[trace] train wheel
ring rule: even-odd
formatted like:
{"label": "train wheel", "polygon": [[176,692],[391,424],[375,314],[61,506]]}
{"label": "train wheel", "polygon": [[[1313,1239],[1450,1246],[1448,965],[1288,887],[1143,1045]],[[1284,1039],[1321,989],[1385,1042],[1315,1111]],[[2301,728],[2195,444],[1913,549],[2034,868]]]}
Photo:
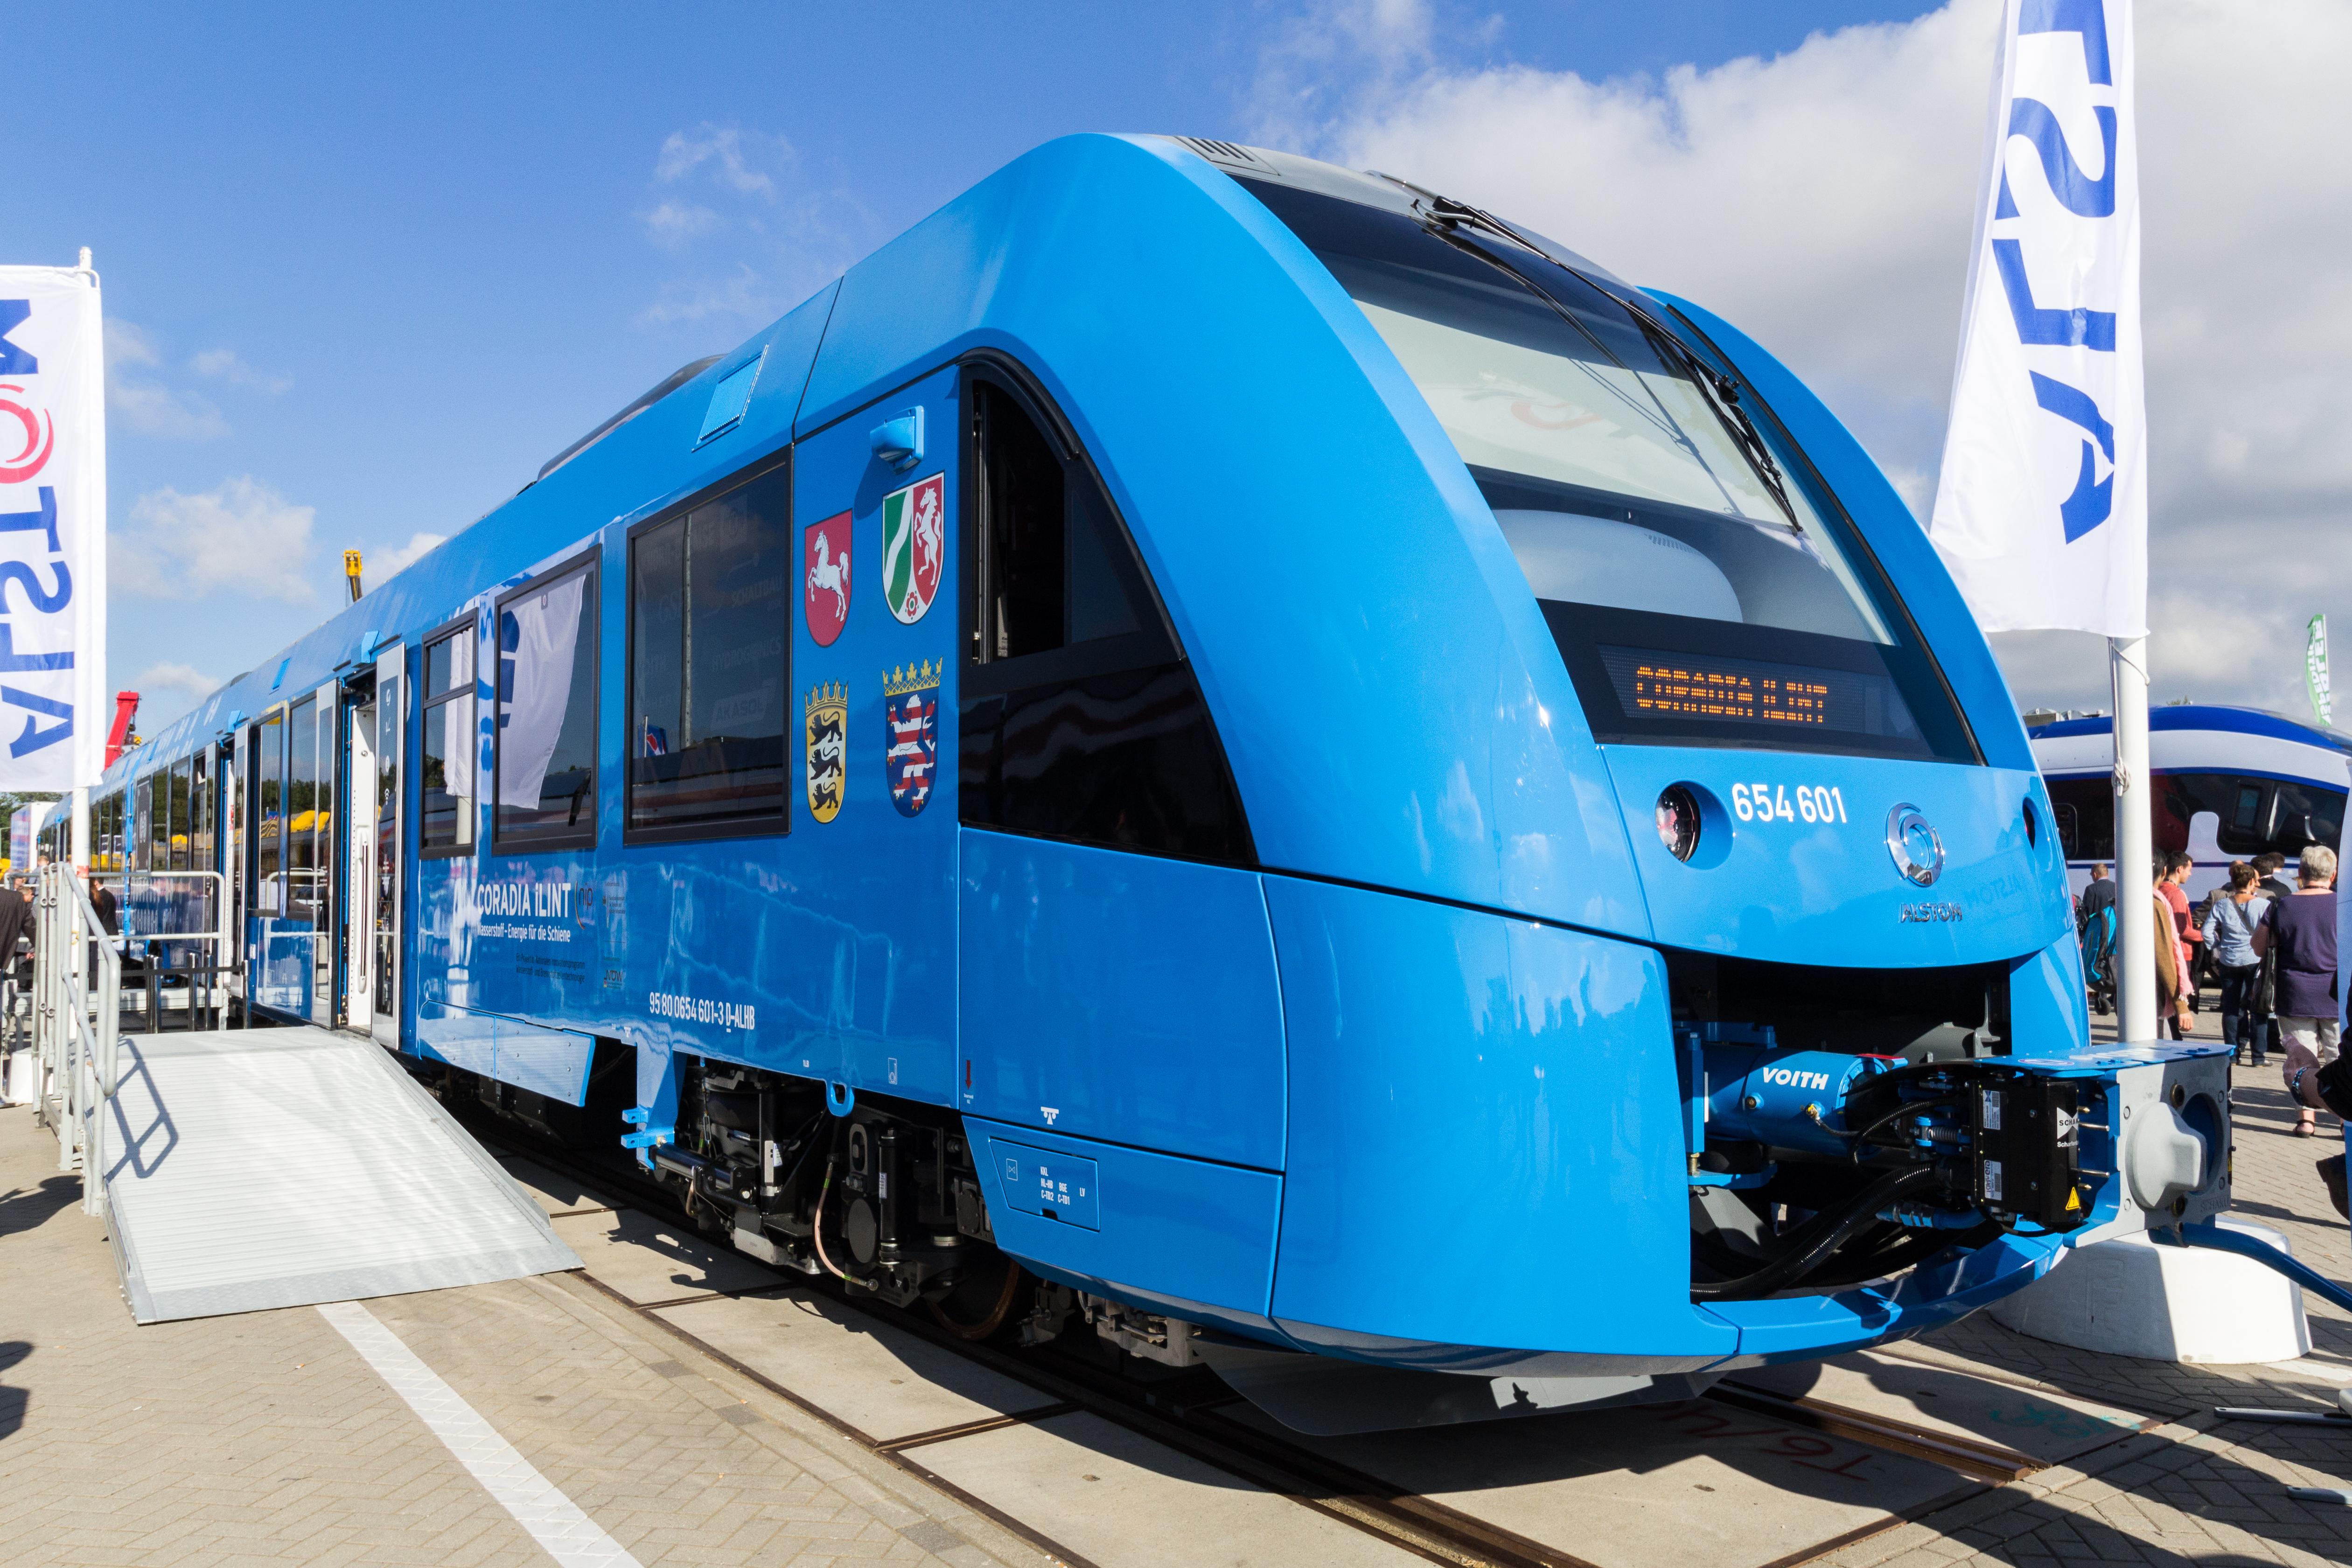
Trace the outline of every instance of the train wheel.
{"label": "train wheel", "polygon": [[1028,1276],[1015,1261],[1001,1253],[994,1258],[995,1267],[982,1266],[965,1274],[943,1298],[929,1300],[925,1303],[935,1321],[960,1338],[975,1343],[990,1339],[1003,1330]]}

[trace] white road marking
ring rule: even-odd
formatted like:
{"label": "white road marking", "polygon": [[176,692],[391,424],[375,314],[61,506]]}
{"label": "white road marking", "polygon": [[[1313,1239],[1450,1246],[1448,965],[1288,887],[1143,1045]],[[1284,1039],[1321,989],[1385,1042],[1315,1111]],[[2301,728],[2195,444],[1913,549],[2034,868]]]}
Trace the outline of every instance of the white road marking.
{"label": "white road marking", "polygon": [[477,1412],[359,1301],[319,1304],[318,1310],[422,1419],[492,1496],[564,1568],[641,1568],[639,1562],[551,1483]]}

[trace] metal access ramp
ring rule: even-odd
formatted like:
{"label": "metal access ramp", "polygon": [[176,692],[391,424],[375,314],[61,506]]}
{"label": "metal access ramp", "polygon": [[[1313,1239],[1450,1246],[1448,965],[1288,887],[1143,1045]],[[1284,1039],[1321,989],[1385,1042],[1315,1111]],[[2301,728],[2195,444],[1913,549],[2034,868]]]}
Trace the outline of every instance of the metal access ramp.
{"label": "metal access ramp", "polygon": [[310,1027],[121,1037],[100,1156],[106,1212],[126,1294],[137,1321],[145,1323],[467,1285],[581,1267],[538,1206],[394,1060],[375,1042]]}

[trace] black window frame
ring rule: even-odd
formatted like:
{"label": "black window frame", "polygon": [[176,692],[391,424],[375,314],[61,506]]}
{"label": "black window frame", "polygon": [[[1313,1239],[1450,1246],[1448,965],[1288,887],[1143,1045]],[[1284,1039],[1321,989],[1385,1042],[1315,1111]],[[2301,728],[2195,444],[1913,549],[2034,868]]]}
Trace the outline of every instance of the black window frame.
{"label": "black window frame", "polygon": [[[418,723],[413,737],[416,754],[410,769],[415,779],[416,855],[420,861],[457,859],[478,856],[485,847],[479,827],[480,799],[470,797],[476,815],[475,831],[468,841],[446,845],[431,845],[425,840],[425,772],[423,768],[425,726],[431,723],[434,710],[463,695],[454,687],[436,697],[420,701],[415,707]],[[416,641],[418,658],[417,677],[421,683],[429,666],[431,648],[455,635],[473,634],[478,643],[478,612],[469,611],[423,633]],[[480,676],[478,648],[472,695],[478,701]],[[477,708],[475,734],[478,736],[479,712]]]}
{"label": "black window frame", "polygon": [[985,475],[978,440],[974,383],[984,382],[1013,397],[1065,463],[1084,470],[1100,494],[1128,557],[1114,565],[1143,596],[1147,624],[1136,632],[1077,643],[1033,653],[993,658],[985,645],[990,566],[984,528],[966,523],[959,550],[966,581],[961,598],[964,653],[958,693],[959,701],[1002,695],[1020,689],[1190,661],[1128,523],[1092,455],[1053,399],[1020,362],[999,353],[977,353],[959,361],[960,466],[960,517],[977,518]]}
{"label": "black window frame", "polygon": [[787,443],[752,458],[718,480],[666,507],[625,530],[623,569],[624,664],[620,800],[621,840],[623,847],[790,836],[802,747],[793,722],[793,655],[801,593],[797,589],[784,595],[779,672],[784,701],[782,743],[785,750],[779,808],[772,817],[740,817],[723,821],[639,824],[635,820],[635,737],[638,675],[636,550],[639,538],[784,469],[784,526],[787,560],[799,560],[795,444]]}
{"label": "black window frame", "polygon": [[590,715],[592,729],[588,792],[590,804],[584,830],[518,841],[501,833],[499,791],[506,727],[502,722],[504,703],[499,668],[490,674],[493,753],[488,808],[490,816],[489,850],[495,855],[522,855],[596,848],[601,809],[602,758],[602,606],[601,543],[596,543],[546,569],[523,583],[499,595],[492,607],[490,651],[493,661],[502,661],[500,624],[507,605],[584,570],[583,613],[590,618],[588,646],[591,673]]}
{"label": "black window frame", "polygon": [[[1261,866],[1249,812],[1206,695],[1131,525],[1093,454],[1041,380],[1021,361],[997,350],[980,350],[958,358],[957,549],[964,580],[960,602],[961,655],[954,662],[956,731],[941,744],[953,748],[959,825],[965,829],[1040,839],[1121,852],[1252,869]],[[1020,699],[1054,687],[1074,688],[1083,682],[1181,674],[1206,729],[1209,761],[1227,794],[1236,841],[1230,853],[1209,854],[1009,823],[996,819],[964,774],[975,720],[990,704],[1008,710]],[[983,382],[1013,399],[1064,464],[1092,483],[1125,554],[1113,567],[1141,596],[1139,631],[996,659],[986,645],[991,587],[982,515],[985,476],[975,386]]]}

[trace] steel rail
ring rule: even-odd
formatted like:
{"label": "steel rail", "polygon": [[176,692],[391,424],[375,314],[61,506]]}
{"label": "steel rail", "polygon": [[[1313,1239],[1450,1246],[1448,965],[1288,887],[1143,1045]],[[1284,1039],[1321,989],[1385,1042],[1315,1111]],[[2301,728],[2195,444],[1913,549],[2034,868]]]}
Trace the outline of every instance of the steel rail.
{"label": "steel rail", "polygon": [[[982,1432],[1080,1413],[1095,1415],[1258,1487],[1435,1563],[1464,1568],[1593,1568],[1585,1559],[1373,1477],[1221,1413],[1242,1399],[1202,1366],[1208,1384],[1185,1373],[1146,1388],[1064,1354],[1046,1362],[961,1338],[921,1318],[852,1294],[830,1276],[793,1277],[774,1284],[637,1303],[583,1272],[578,1277],[599,1293],[883,1458],[947,1491],[1030,1543],[1078,1565],[1085,1562],[1029,1526],[971,1497],[911,1459],[907,1450]],[[667,1309],[711,1300],[752,1298],[783,1292],[818,1294],[1036,1390],[1047,1403],[959,1427],[895,1437],[876,1437],[658,1314]],[[2015,1450],[1811,1398],[1790,1398],[1733,1383],[1709,1389],[1705,1398],[1954,1471],[1973,1484],[1788,1555],[1771,1567],[1802,1563],[2048,1466]],[[671,1213],[682,1212],[674,1191],[622,1163],[583,1159],[460,1107],[460,1118],[488,1144],[597,1189],[620,1188]]]}

